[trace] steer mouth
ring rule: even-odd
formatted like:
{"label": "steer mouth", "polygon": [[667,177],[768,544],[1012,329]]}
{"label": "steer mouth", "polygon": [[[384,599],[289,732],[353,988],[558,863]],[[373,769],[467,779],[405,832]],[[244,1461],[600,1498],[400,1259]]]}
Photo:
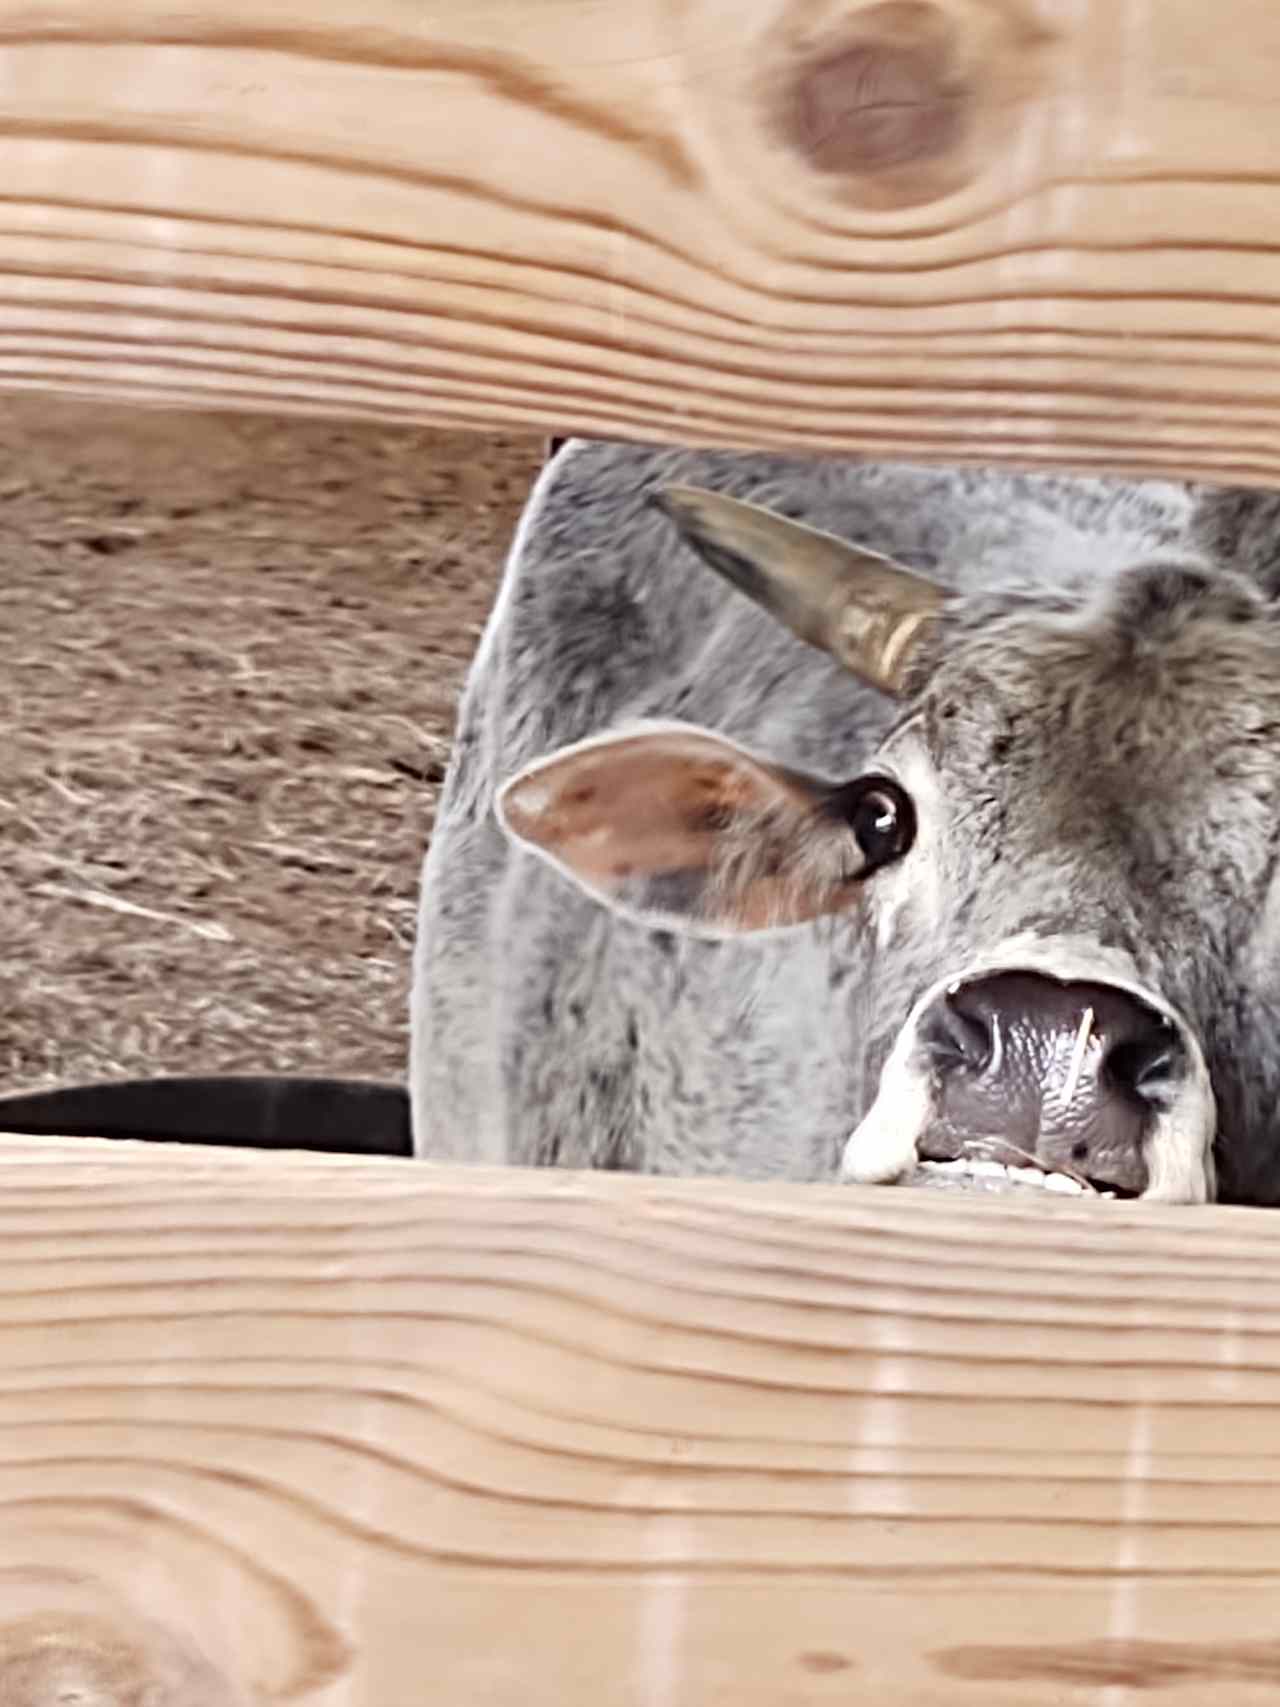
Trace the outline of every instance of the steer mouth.
{"label": "steer mouth", "polygon": [[846,1145],[841,1170],[844,1178],[864,1183],[900,1182],[979,1190],[1035,1190],[1200,1203],[1213,1196],[1212,1143],[1217,1116],[1202,1052],[1187,1025],[1163,1002],[1136,986],[1047,975],[1037,970],[1005,967],[936,986],[917,1003],[885,1063],[874,1104]]}
{"label": "steer mouth", "polygon": [[1081,1174],[1051,1169],[1031,1158],[1025,1163],[1002,1163],[989,1159],[981,1142],[976,1141],[964,1157],[943,1161],[922,1157],[911,1172],[898,1182],[912,1187],[967,1192],[977,1194],[1038,1192],[1066,1196],[1086,1196],[1104,1199],[1136,1199],[1141,1193],[1096,1182]]}

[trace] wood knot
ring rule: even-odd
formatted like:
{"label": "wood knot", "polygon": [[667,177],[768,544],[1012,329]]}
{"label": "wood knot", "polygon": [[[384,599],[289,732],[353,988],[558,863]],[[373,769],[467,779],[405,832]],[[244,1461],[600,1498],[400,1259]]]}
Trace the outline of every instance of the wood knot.
{"label": "wood knot", "polygon": [[792,143],[818,170],[839,173],[872,173],[921,164],[948,155],[962,143],[972,106],[972,90],[956,65],[952,25],[945,13],[927,0],[885,0],[854,15],[851,34],[840,41],[821,45],[795,70],[790,90],[789,130]]}
{"label": "wood knot", "polygon": [[0,1702],[5,1707],[154,1707],[246,1707],[242,1696],[202,1655],[159,1628],[76,1612],[37,1614],[0,1625]]}
{"label": "wood knot", "polygon": [[848,0],[812,0],[786,13],[771,38],[761,42],[765,71],[760,86],[771,134],[824,181],[824,191],[865,208],[894,209],[927,204],[960,190],[998,161],[1006,160],[1024,114],[1054,75],[1056,36],[1017,5],[978,0],[959,8],[947,0],[877,0],[849,9]]}

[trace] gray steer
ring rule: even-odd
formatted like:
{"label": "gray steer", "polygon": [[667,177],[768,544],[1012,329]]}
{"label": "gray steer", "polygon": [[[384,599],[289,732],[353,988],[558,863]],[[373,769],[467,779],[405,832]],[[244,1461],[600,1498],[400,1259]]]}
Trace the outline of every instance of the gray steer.
{"label": "gray steer", "polygon": [[983,1156],[1158,1200],[1280,1202],[1280,616],[1272,599],[1275,499],[1180,486],[570,443],[544,470],[526,510],[465,694],[452,764],[425,870],[413,998],[411,1085],[415,1150],[458,1160],[801,1180],[896,1181],[921,1161]]}

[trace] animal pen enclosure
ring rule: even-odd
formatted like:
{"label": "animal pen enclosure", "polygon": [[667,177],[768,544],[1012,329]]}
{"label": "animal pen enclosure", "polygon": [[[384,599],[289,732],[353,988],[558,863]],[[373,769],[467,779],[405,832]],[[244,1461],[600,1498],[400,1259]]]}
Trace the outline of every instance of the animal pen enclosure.
{"label": "animal pen enclosure", "polygon": [[[1280,1393],[1280,1226],[1262,1211],[972,1202],[833,1188],[763,1188],[12,1140],[1,1145],[5,1281],[0,1316],[0,1702],[381,1703],[983,1703],[1266,1700],[1280,1675],[1274,1616],[1280,1537],[1271,1418]],[[876,0],[610,0],[312,0],[179,11],[150,0],[0,4],[5,179],[0,196],[0,382],[78,398],[1052,465],[1275,482],[1276,417],[1279,12],[1264,0]]]}

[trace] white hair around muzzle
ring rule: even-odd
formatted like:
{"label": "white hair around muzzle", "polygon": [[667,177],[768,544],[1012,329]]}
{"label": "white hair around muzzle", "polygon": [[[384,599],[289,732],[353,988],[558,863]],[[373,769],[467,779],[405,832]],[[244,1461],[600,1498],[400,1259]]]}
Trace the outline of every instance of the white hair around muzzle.
{"label": "white hair around muzzle", "polygon": [[1037,972],[1061,981],[1107,982],[1166,1016],[1177,1028],[1187,1051],[1187,1072],[1170,1107],[1155,1114],[1143,1149],[1148,1179],[1142,1200],[1173,1204],[1197,1204],[1212,1200],[1216,1191],[1213,1146],[1218,1115],[1204,1053],[1191,1027],[1168,1003],[1138,982],[1126,958],[1086,942],[1025,936],[1004,943],[999,953],[934,982],[914,1004],[884,1064],[873,1104],[845,1144],[840,1166],[841,1179],[854,1184],[890,1184],[909,1178],[919,1162],[921,1147],[939,1110],[935,1075],[919,1037],[921,1017],[954,985],[1008,971]]}

